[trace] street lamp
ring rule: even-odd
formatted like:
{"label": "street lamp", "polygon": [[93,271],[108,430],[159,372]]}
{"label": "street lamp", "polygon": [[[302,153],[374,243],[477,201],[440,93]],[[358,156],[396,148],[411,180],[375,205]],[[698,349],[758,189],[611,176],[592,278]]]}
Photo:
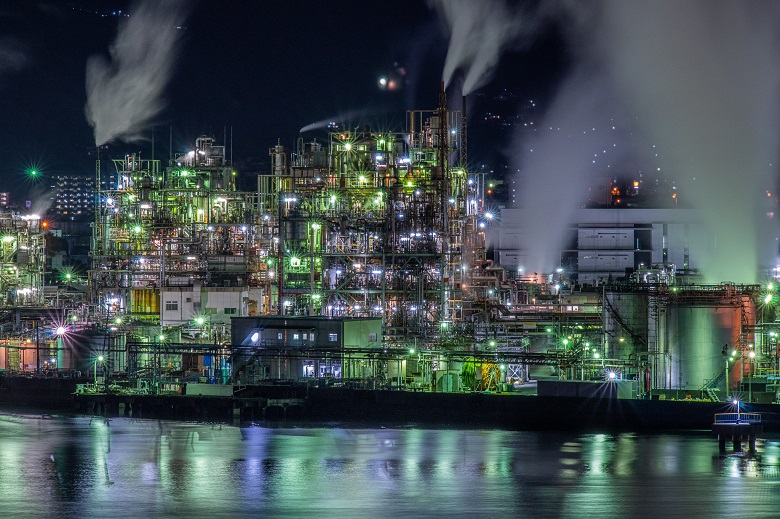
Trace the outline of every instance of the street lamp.
{"label": "street lamp", "polygon": [[749,353],[750,364],[749,381],[749,402],[752,402],[752,379],[754,375],[754,362],[756,355],[755,351],[751,350]]}
{"label": "street lamp", "polygon": [[98,362],[103,363],[104,359],[105,358],[101,355],[95,359],[94,366],[94,382],[95,390],[97,391],[98,384],[97,381],[97,368]]}

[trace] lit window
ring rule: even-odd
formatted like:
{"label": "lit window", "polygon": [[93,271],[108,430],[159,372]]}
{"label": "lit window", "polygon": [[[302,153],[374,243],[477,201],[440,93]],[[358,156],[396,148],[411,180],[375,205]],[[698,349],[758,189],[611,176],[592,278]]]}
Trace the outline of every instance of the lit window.
{"label": "lit window", "polygon": [[166,301],[165,307],[166,311],[177,311],[178,309],[178,301]]}
{"label": "lit window", "polygon": [[337,342],[338,340],[338,334],[334,333],[330,333],[332,334],[329,334],[329,342]]}

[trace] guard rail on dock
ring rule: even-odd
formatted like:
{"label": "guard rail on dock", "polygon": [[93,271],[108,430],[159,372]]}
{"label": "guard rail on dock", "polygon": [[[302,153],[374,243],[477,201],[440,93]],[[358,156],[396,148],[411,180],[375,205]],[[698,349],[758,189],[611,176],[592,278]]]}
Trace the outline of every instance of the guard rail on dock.
{"label": "guard rail on dock", "polygon": [[763,432],[763,428],[762,417],[760,413],[728,412],[730,413],[716,413],[714,419],[712,430],[718,437],[720,453],[725,453],[727,440],[731,440],[734,452],[738,452],[742,450],[742,442],[744,438],[747,442],[749,451],[751,454],[755,453],[756,447],[756,436]]}

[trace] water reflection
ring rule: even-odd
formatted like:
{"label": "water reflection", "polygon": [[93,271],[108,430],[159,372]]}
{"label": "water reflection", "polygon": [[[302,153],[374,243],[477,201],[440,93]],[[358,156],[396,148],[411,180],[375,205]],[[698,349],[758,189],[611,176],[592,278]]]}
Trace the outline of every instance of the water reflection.
{"label": "water reflection", "polygon": [[79,517],[142,516],[271,515],[275,517],[330,516],[379,517],[411,514],[427,517],[453,517],[495,514],[504,516],[579,517],[597,513],[639,517],[678,516],[715,517],[732,508],[749,517],[776,517],[780,496],[775,490],[780,482],[780,440],[770,437],[758,443],[758,455],[718,455],[717,441],[709,434],[647,435],[629,433],[614,435],[462,430],[310,428],[246,428],[122,418],[107,420],[101,418],[0,415],[0,482],[3,517],[69,513]]}

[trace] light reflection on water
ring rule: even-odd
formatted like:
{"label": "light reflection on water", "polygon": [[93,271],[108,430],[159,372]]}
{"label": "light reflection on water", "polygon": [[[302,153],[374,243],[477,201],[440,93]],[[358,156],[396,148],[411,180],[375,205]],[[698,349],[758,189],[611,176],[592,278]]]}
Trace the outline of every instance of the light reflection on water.
{"label": "light reflection on water", "polygon": [[578,434],[476,430],[301,428],[250,428],[117,418],[61,417],[0,414],[0,517],[31,517],[65,513],[67,517],[219,517],[223,516],[312,517],[461,517],[494,514],[504,517],[581,517],[605,513],[635,517],[715,517],[738,512],[743,517],[780,517],[780,439],[771,437],[758,443],[758,456],[718,456],[716,440],[707,432],[676,435]]}

